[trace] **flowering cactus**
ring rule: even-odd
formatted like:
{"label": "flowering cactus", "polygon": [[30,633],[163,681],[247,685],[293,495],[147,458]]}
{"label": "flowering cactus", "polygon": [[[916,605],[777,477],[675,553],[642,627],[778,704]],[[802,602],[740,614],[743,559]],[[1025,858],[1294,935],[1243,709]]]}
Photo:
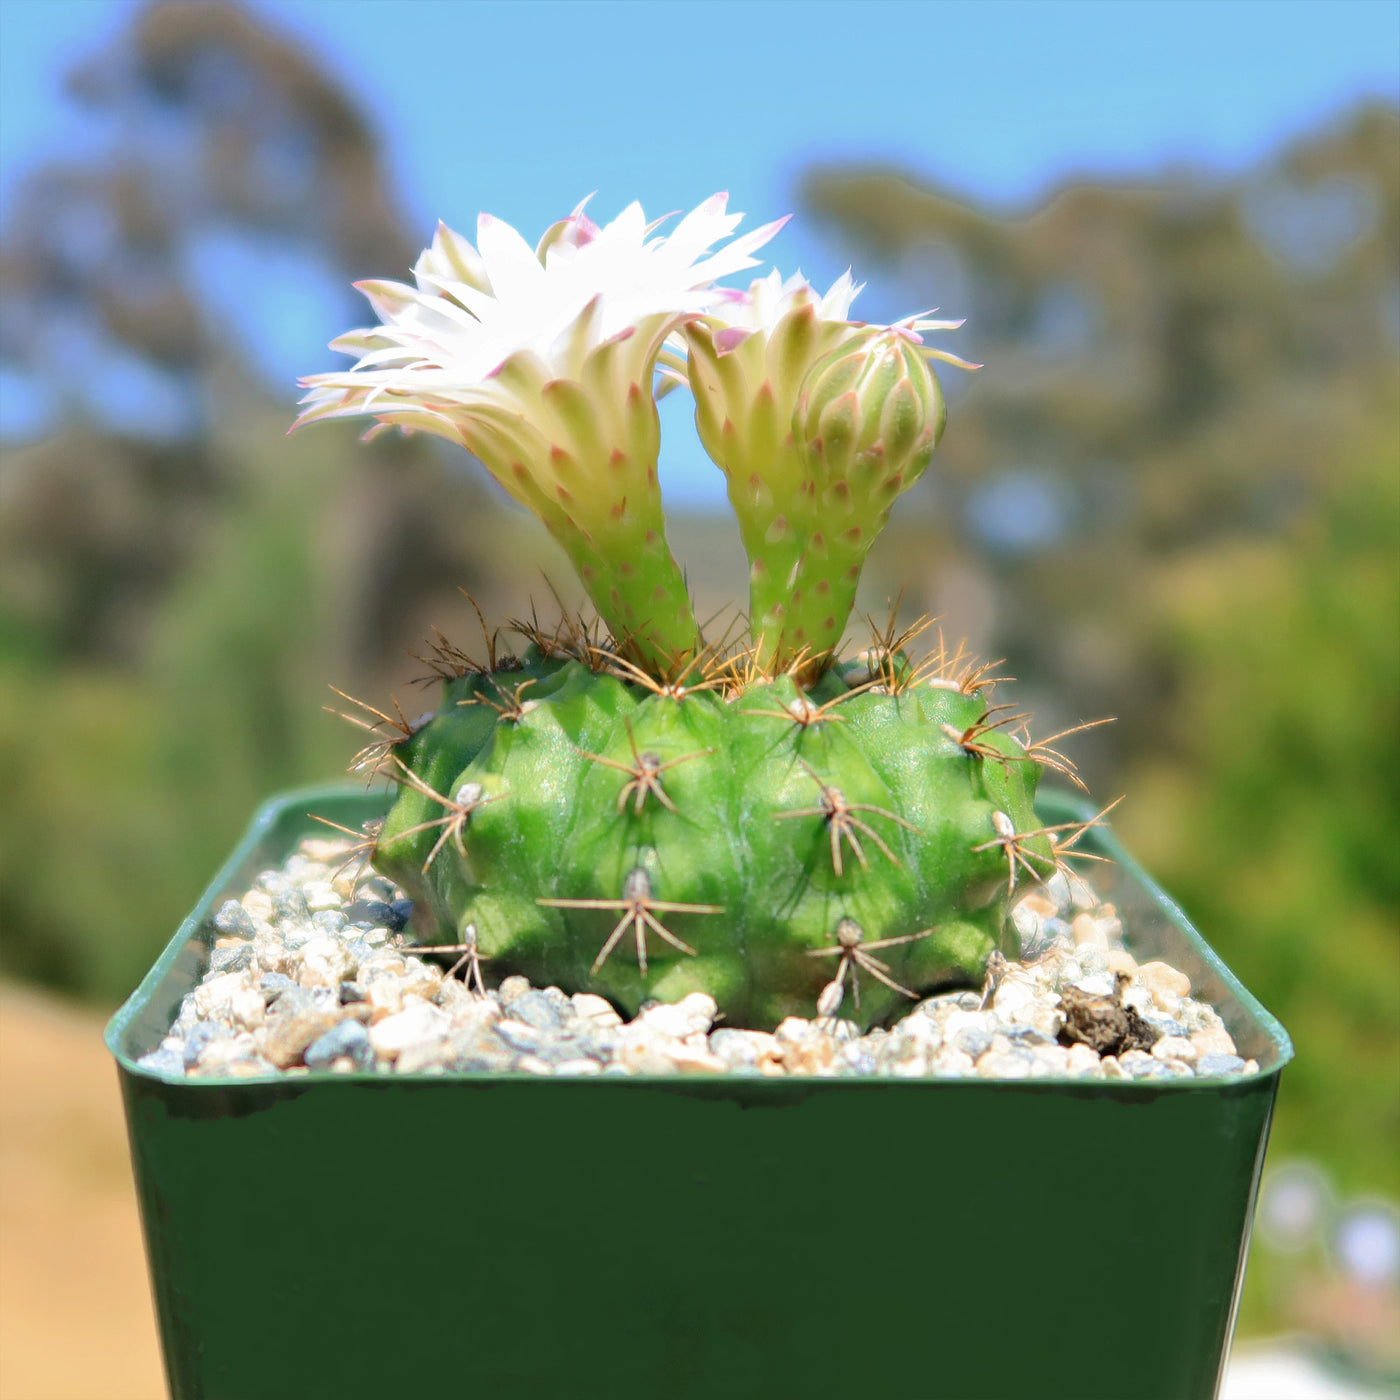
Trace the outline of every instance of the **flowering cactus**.
{"label": "flowering cactus", "polygon": [[[601,229],[578,209],[531,250],[512,229],[483,215],[476,247],[442,227],[415,269],[415,285],[363,284],[383,323],[335,342],[360,358],[349,372],[313,376],[301,421],[356,414],[445,436],[475,452],[510,494],[536,511],[572,557],[609,637],[567,617],[555,632],[514,622],[528,644],[521,658],[498,656],[489,630],[483,659],[443,642],[434,653],[444,692],[436,713],[414,726],[373,711],[380,733],[356,762],[399,783],[398,801],[369,843],[376,864],[414,896],[419,930],[433,942],[458,938],[497,971],[603,993],[631,1012],[645,999],[708,991],[733,1025],[771,1026],[786,1015],[851,1011],[870,1024],[932,987],[978,979],[992,951],[1018,952],[1005,910],[1018,882],[1064,868],[1083,829],[1038,827],[1032,801],[1042,768],[1073,769],[1054,749],[1008,732],[1026,716],[993,717],[988,669],[938,647],[916,664],[891,625],[852,661],[838,659],[862,564],[896,497],[926,470],[944,425],[944,402],[928,359],[966,363],[924,346],[921,333],[957,325],[917,316],[887,328],[847,320],[858,287],[845,275],[822,297],[802,278],[765,277],[741,292],[716,286],[778,229],[773,223],[709,252],[738,227],[716,195],[663,236],[635,204]],[[703,444],[724,472],[750,563],[751,639],[729,651],[702,638],[666,540],[656,479],[658,380],[689,384]]]}

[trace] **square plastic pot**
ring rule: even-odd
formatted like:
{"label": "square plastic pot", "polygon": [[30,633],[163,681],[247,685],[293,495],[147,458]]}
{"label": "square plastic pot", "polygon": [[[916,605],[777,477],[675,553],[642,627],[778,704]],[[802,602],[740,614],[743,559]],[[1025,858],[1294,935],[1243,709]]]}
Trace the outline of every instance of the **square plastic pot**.
{"label": "square plastic pot", "polygon": [[[1138,959],[1164,958],[1187,973],[1262,1073],[1237,1081],[1104,1082],[703,1077],[556,1079],[535,1076],[315,1075],[290,1078],[165,1080],[138,1069],[208,965],[213,910],[315,830],[310,811],[351,826],[383,810],[384,798],[336,787],[284,795],[264,805],[232,858],[106,1033],[119,1070],[167,1373],[175,1400],[437,1397],[644,1400],[975,1400],[979,1397],[1190,1400],[1215,1395],[1231,1331],[1278,1075],[1293,1053],[1288,1037],[1104,829],[1089,848],[1115,858],[1109,888]],[[1049,822],[1086,815],[1074,800],[1050,794],[1040,807]]]}

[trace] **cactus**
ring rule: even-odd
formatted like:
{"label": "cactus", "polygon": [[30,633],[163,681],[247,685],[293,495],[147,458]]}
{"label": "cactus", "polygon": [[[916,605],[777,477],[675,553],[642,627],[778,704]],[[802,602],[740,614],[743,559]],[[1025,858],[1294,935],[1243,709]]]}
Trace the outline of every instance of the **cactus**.
{"label": "cactus", "polygon": [[[890,1018],[927,989],[979,982],[991,952],[1018,953],[1006,909],[1018,886],[1066,867],[1084,827],[1038,827],[1032,800],[1044,767],[1074,772],[1060,753],[1011,730],[1027,718],[990,704],[991,671],[938,644],[917,663],[909,651],[927,623],[895,636],[893,619],[854,660],[838,656],[864,558],[896,498],[928,465],[944,423],[943,399],[928,359],[966,363],[924,346],[921,332],[957,325],[918,317],[884,328],[846,319],[856,288],[846,276],[823,299],[803,279],[758,279],[745,293],[714,287],[778,226],[708,249],[738,224],[717,196],[661,237],[634,206],[602,229],[577,210],[534,250],[484,216],[477,248],[443,228],[415,270],[417,287],[378,283],[366,287],[385,324],[337,342],[363,356],[350,372],[312,377],[304,420],[371,412],[383,423],[436,432],[468,447],[566,545],[602,622],[511,623],[525,644],[521,657],[500,654],[491,631],[481,660],[440,639],[430,660],[443,685],[437,712],[413,724],[365,706],[376,736],[356,765],[398,783],[397,801],[370,842],[375,864],[414,898],[416,927],[426,941],[461,940],[491,971],[603,994],[630,1013],[647,999],[710,993],[731,1025],[770,1028],[787,1015],[848,1013],[867,1025]],[[751,565],[751,637],[732,647],[702,638],[665,538],[656,481],[655,377],[691,386],[702,440],[725,474]]]}

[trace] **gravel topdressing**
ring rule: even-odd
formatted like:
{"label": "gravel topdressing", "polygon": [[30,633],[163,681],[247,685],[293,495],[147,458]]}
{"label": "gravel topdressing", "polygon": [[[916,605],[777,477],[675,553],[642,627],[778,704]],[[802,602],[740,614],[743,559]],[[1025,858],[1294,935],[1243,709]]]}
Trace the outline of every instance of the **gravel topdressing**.
{"label": "gravel topdressing", "polygon": [[227,900],[213,917],[217,935],[203,982],[185,998],[161,1046],[138,1061],[140,1068],[170,1078],[293,1076],[324,1072],[470,1074],[507,1072],[562,1076],[711,1073],[757,1075],[1119,1079],[1220,1078],[1258,1073],[1258,1062],[1241,1058],[1216,1009],[1193,997],[1187,975],[1161,961],[1139,964],[1123,945],[1123,927],[1114,905],[1098,901],[1088,883],[1058,874],[1024,894],[1012,910],[1026,961],[994,960],[983,988],[927,997],[891,1028],[861,1034],[856,1024],[837,1015],[786,1019],[771,1033],[717,1026],[715,1002],[698,992],[675,1004],[649,1004],[629,1023],[601,996],[535,987],[518,975],[490,988],[468,949],[451,969],[415,952],[407,929],[411,906],[386,879],[352,862],[350,841],[307,838],[278,870],[263,871],[241,898]]}

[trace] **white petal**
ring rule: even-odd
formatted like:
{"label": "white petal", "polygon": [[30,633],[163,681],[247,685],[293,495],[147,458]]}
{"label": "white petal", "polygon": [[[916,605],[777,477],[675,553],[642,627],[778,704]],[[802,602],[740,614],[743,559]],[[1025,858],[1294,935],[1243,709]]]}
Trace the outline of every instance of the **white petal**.
{"label": "white petal", "polygon": [[478,218],[478,247],[496,297],[503,300],[529,294],[545,275],[545,270],[529,245],[512,225],[483,212]]}

